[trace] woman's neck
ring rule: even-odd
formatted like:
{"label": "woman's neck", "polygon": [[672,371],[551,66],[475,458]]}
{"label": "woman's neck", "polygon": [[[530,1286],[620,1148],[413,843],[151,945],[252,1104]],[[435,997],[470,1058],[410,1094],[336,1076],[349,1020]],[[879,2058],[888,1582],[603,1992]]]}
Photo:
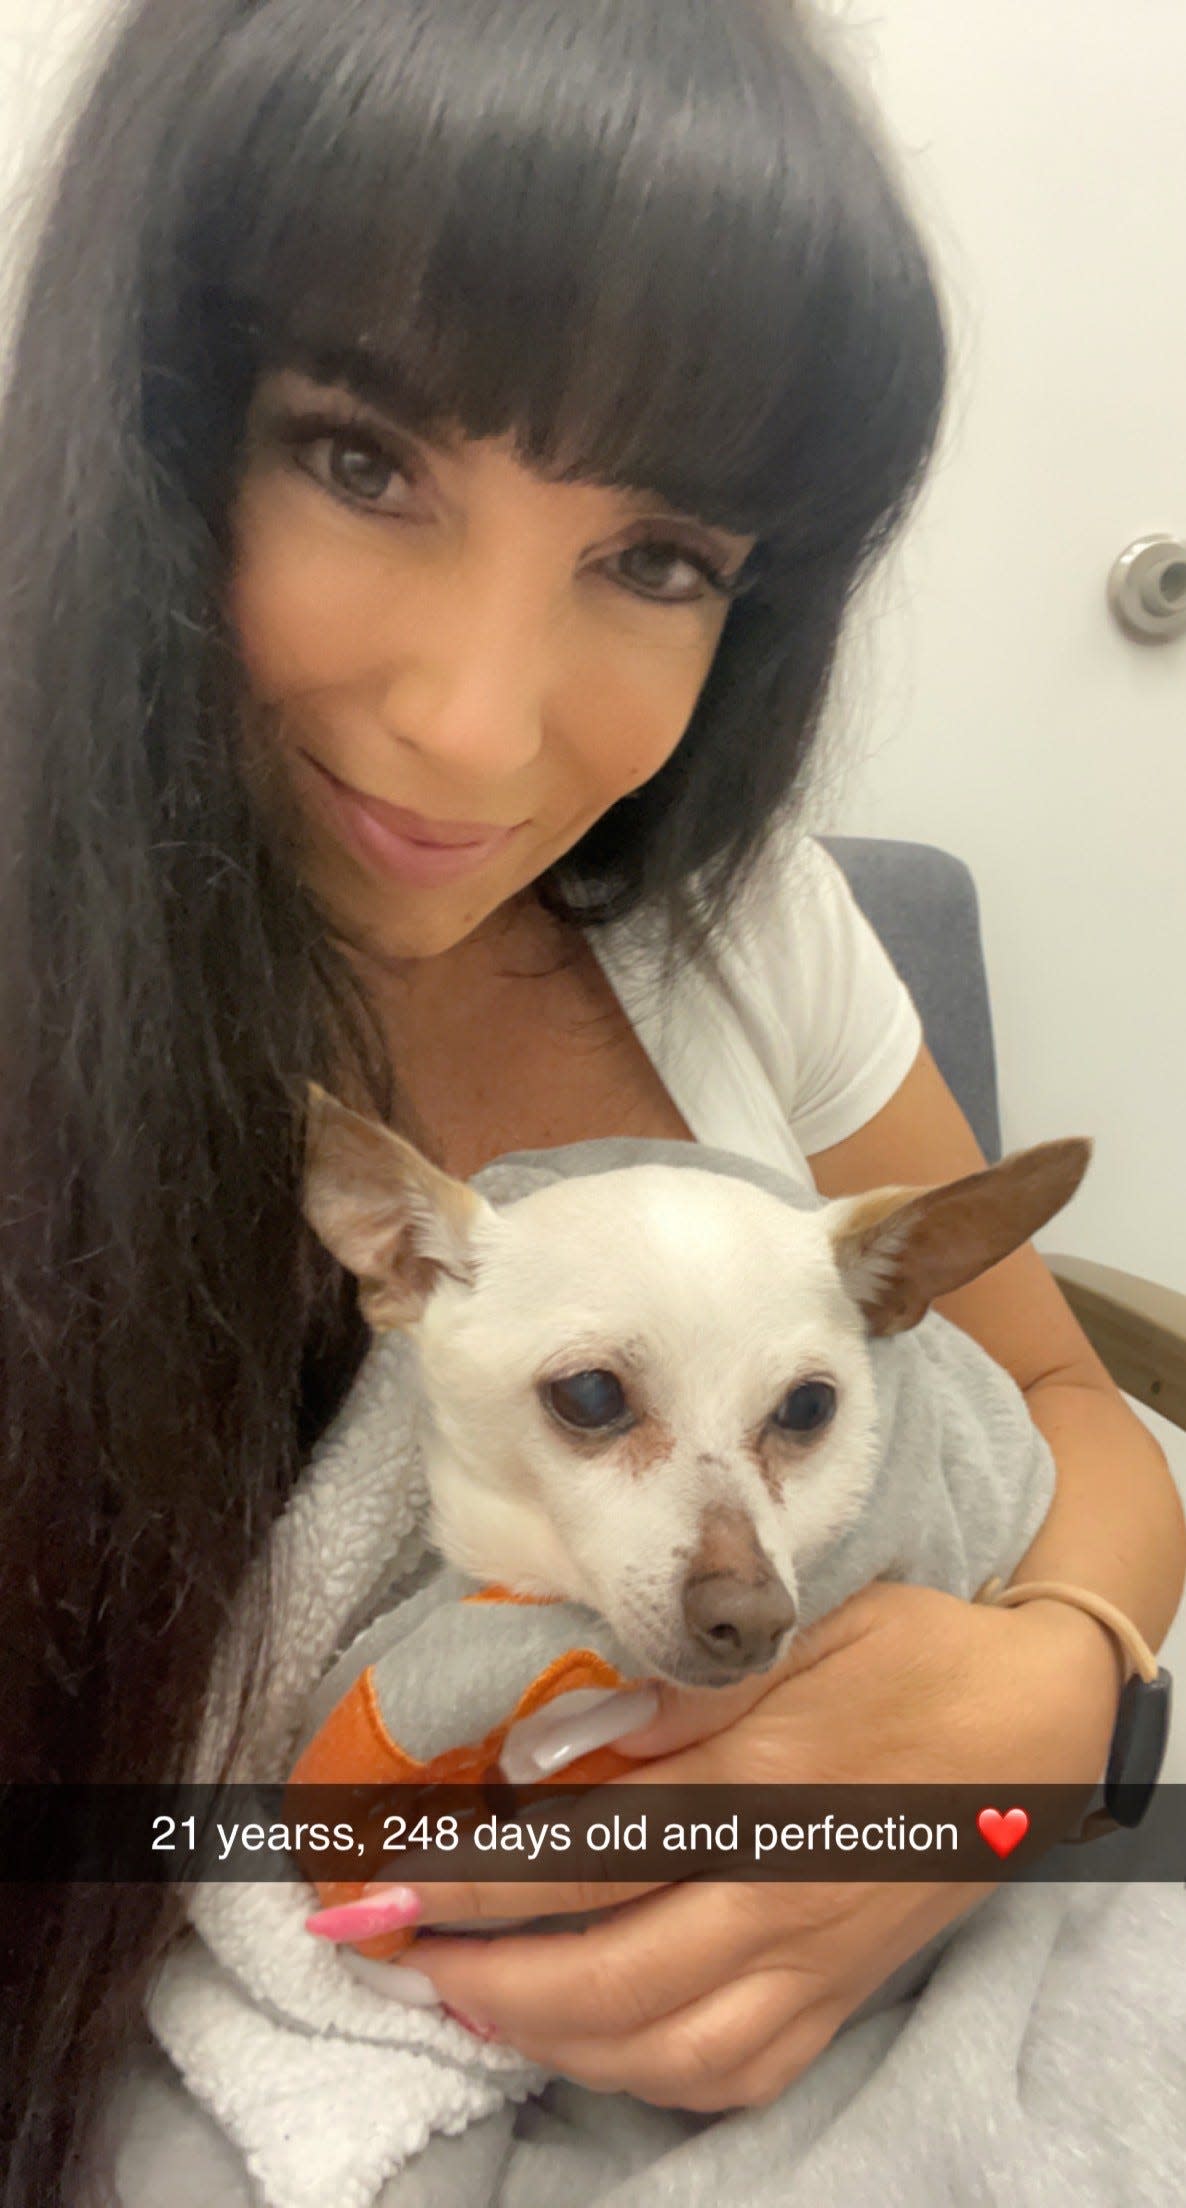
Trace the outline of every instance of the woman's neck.
{"label": "woman's neck", "polygon": [[498,908],[469,935],[442,952],[419,958],[365,958],[359,969],[372,999],[401,1021],[417,1022],[422,1016],[436,1022],[492,1004],[509,986],[562,973],[578,961],[585,944],[582,935],[547,915],[529,892]]}

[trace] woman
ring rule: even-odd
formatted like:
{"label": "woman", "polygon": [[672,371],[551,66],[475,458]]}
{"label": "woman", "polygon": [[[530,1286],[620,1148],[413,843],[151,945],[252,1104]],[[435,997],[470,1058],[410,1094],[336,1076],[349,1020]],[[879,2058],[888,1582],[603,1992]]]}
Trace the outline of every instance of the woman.
{"label": "woman", "polygon": [[[872,120],[829,62],[825,34],[782,0],[360,0],[346,11],[321,0],[136,0],[71,130],[32,257],[0,440],[6,850],[0,930],[5,981],[2,1294],[5,1773],[32,1780],[166,1780],[185,1765],[230,1600],[357,1367],[364,1338],[350,1295],[300,1224],[298,1075],[366,1101],[464,1174],[503,1151],[612,1133],[700,1138],[621,1007],[592,946],[609,922],[663,923],[668,984],[701,946],[722,942],[779,824],[797,817],[847,600],[911,506],[938,428],[945,350],[931,276]],[[497,1952],[439,1957],[444,1997],[586,2084],[707,2111],[766,2099],[800,2071],[873,1986],[975,1897],[953,1887],[860,1889],[839,1918],[791,1887],[746,1949],[710,1894],[671,1974],[650,1969],[644,1915],[621,1920],[582,2001],[558,2002],[540,1957],[511,1984]],[[814,1668],[685,1758],[685,1777],[742,1777],[759,1749],[790,1777],[1095,1780],[1114,1722],[1118,1671],[1110,1637],[1081,1611],[1044,1601],[999,1614],[887,1585],[847,1606]],[[1057,1503],[1018,1576],[1071,1579],[1111,1597],[1157,1645],[1183,1580],[1182,1516],[1161,1454],[1106,1378],[1030,1249],[942,1306],[1017,1377],[1059,1463]],[[146,1980],[178,1913],[163,1890],[66,1887],[7,1899],[6,2203],[70,2198],[104,2078],[135,2032]],[[974,1170],[981,1156],[849,900],[820,856],[796,945],[806,997],[784,1008],[812,1177],[826,1195]],[[633,1741],[647,1757],[707,1728],[691,1704]],[[850,983],[829,996],[811,959],[828,943]],[[810,1942],[809,1988],[777,1965]]]}

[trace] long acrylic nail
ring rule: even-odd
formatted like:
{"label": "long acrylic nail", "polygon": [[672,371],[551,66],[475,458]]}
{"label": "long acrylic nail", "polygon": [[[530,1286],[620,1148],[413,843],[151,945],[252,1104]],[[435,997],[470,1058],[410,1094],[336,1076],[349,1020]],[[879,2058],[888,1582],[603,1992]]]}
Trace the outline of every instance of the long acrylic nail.
{"label": "long acrylic nail", "polygon": [[[514,1725],[504,1744],[499,1766],[509,1784],[526,1784],[554,1773],[584,1755],[652,1722],[660,1707],[657,1689],[649,1687],[610,1694],[602,1690],[575,1690]],[[569,1706],[561,1712],[557,1705],[561,1700]]]}
{"label": "long acrylic nail", "polygon": [[423,1900],[413,1889],[395,1887],[387,1890],[382,1896],[368,1897],[322,1911],[306,1919],[306,1929],[317,1936],[333,1941],[357,1941],[408,1927],[419,1919],[423,1912]]}

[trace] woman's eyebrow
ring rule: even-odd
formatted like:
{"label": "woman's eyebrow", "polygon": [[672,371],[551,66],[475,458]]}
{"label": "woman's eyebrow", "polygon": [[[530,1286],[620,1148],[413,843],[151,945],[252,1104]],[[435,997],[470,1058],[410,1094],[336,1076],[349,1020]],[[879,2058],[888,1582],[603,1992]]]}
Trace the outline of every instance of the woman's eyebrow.
{"label": "woman's eyebrow", "polygon": [[408,429],[448,451],[455,451],[464,440],[460,432],[448,426],[439,408],[398,363],[365,347],[338,344],[331,348],[295,342],[284,348],[283,366],[318,383],[340,388],[389,417],[392,426]]}

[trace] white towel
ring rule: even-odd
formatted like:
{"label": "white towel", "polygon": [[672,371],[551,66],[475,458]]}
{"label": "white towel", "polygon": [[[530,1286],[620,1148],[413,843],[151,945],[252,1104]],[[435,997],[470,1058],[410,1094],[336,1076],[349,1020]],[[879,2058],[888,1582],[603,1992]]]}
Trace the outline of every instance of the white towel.
{"label": "white towel", "polygon": [[[510,2098],[521,2099],[547,2076],[510,2049],[480,2041],[441,2012],[402,2007],[353,1979],[336,1950],[304,1929],[316,1900],[305,1880],[287,1882],[200,1884],[186,1896],[193,1932],[166,1958],[148,2002],[148,2023],[190,2087],[240,2149],[268,2208],[368,2208],[384,2181],[436,2131],[455,2133]],[[335,1654],[385,1606],[424,1561],[426,1501],[415,1443],[416,1398],[408,1346],[399,1336],[377,1338],[336,1421],[326,1433],[272,1538],[281,1629],[261,1720],[233,1775],[238,1784],[283,1781],[304,1705]],[[235,1653],[231,1643],[218,1666],[206,1732],[193,1768],[197,1779],[216,1771]]]}

